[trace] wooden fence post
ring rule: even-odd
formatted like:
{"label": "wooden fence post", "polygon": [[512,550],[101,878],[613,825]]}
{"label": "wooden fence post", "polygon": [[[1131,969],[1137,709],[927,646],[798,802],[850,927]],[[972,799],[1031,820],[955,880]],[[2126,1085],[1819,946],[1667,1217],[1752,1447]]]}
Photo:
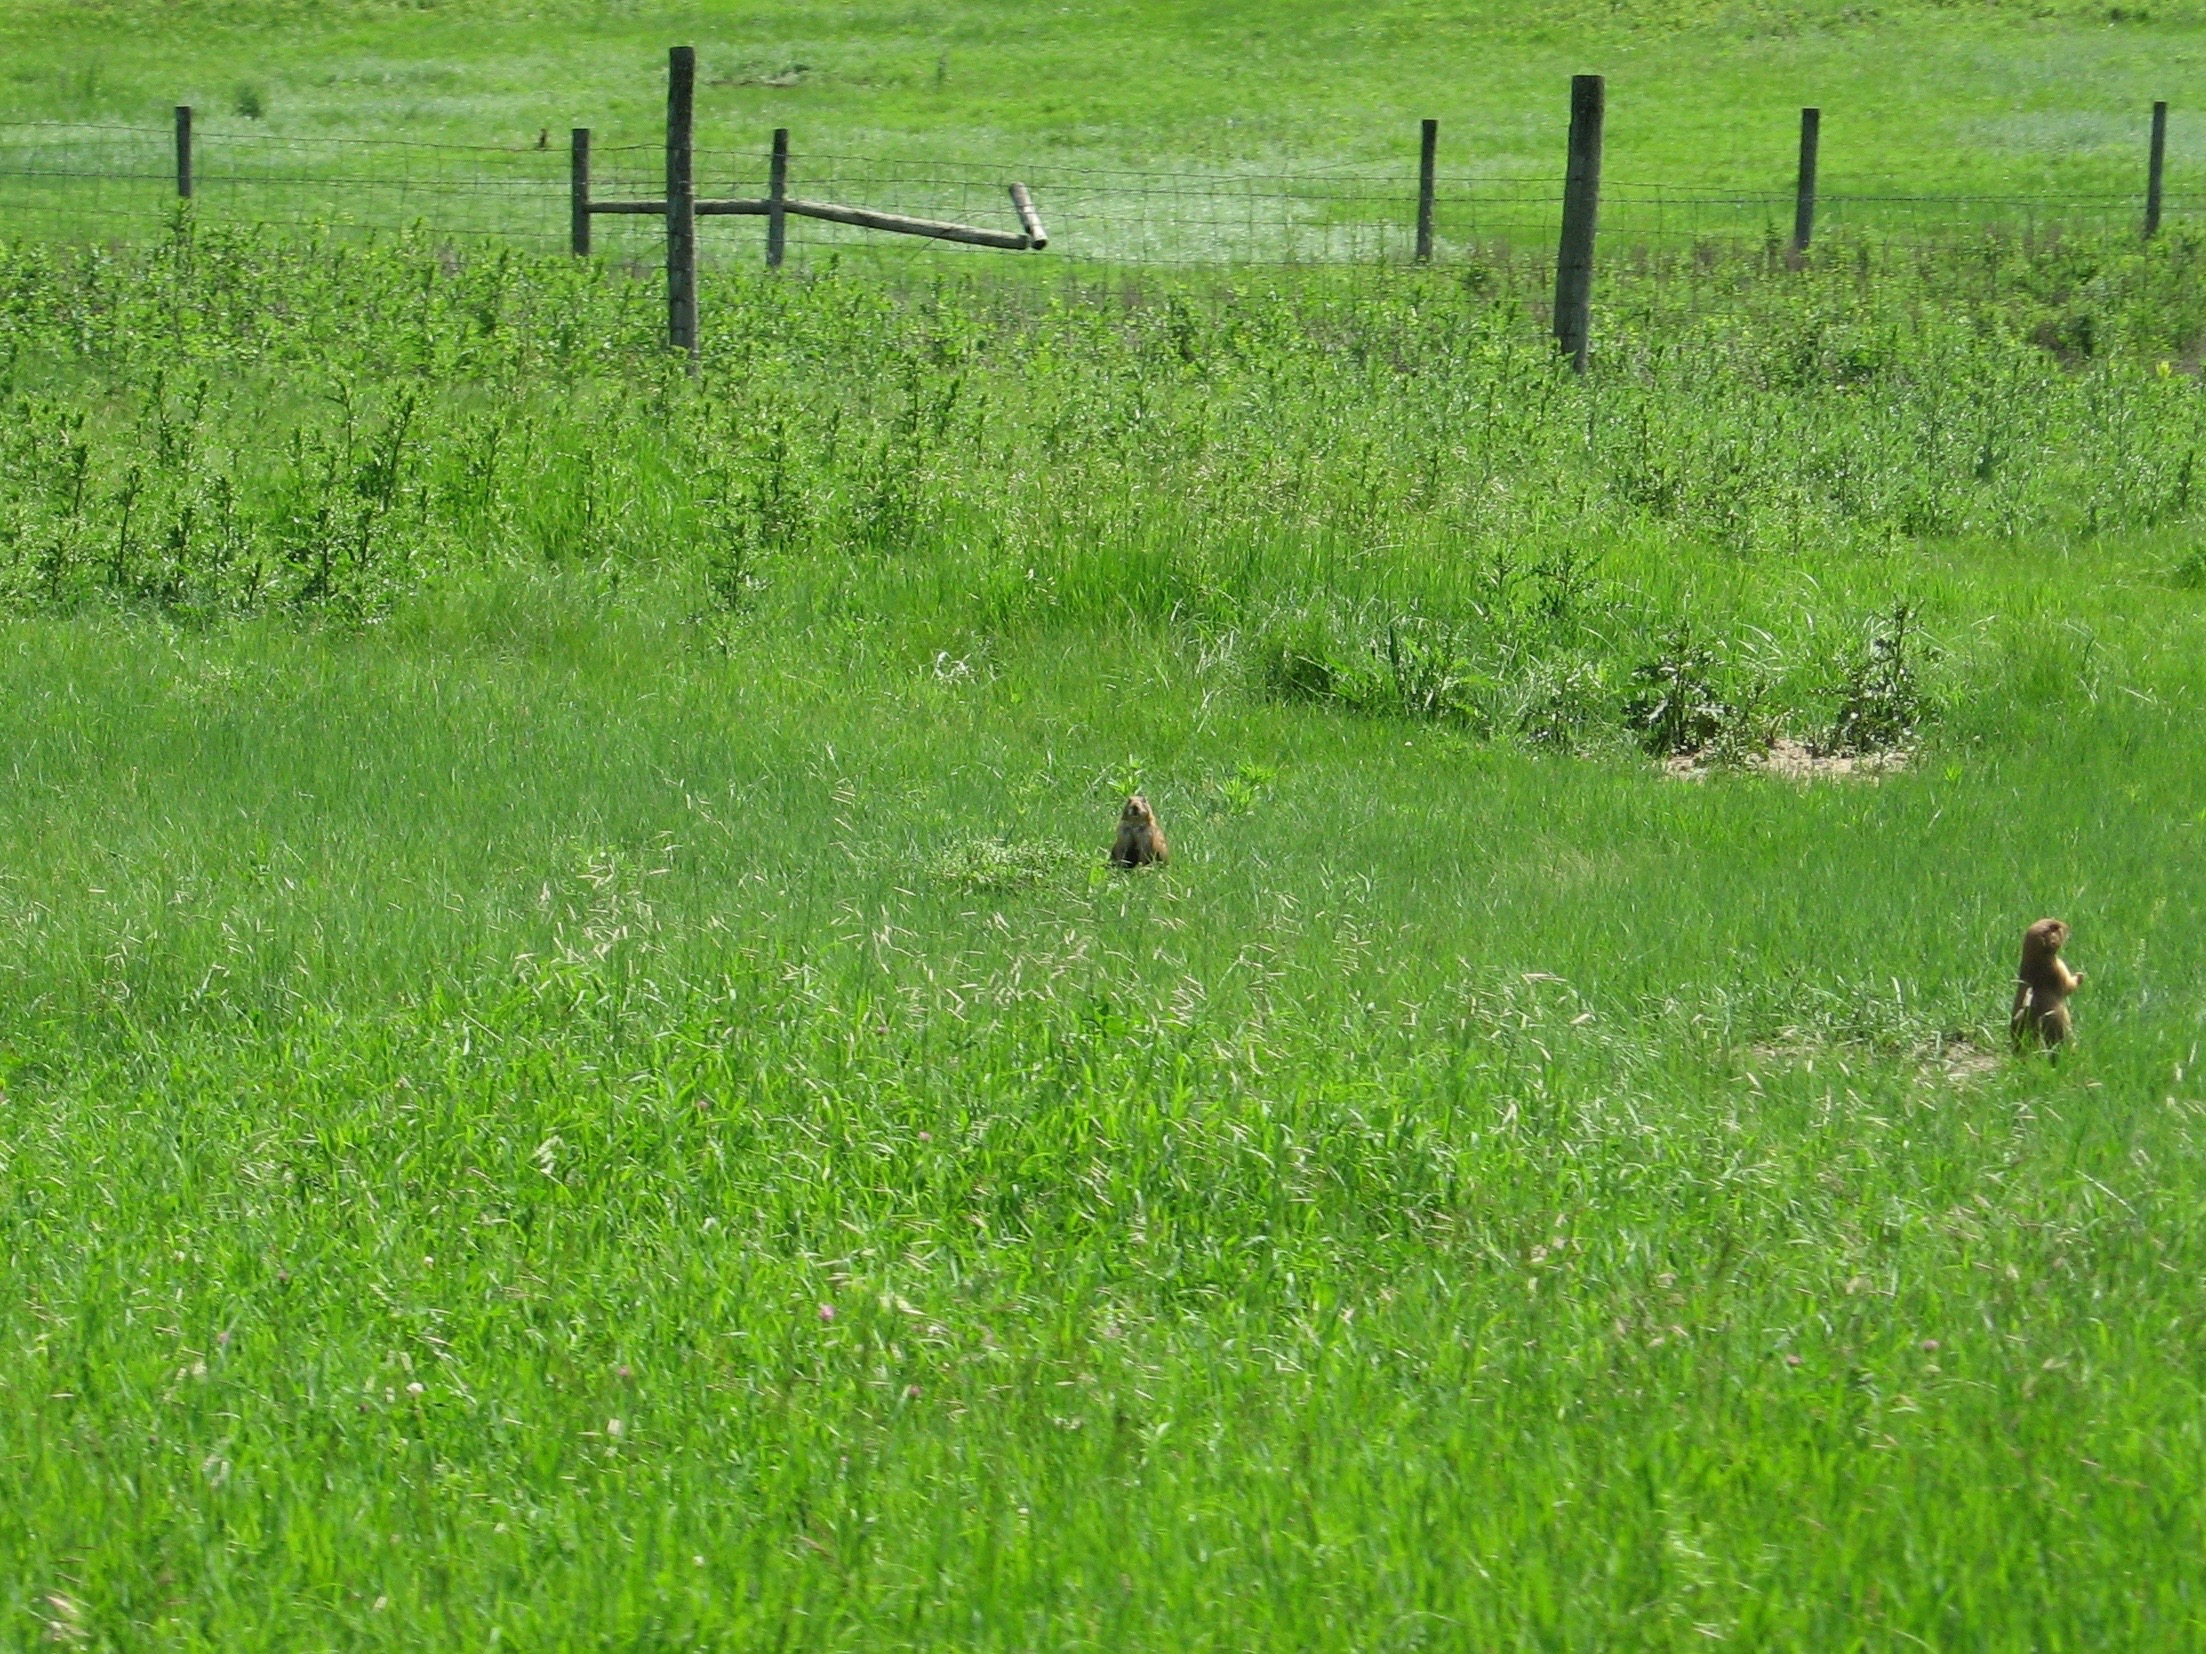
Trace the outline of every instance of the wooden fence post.
{"label": "wooden fence post", "polygon": [[1589,362],[1592,280],[1605,106],[1605,82],[1600,75],[1573,76],[1571,120],[1554,308],[1554,332],[1559,345],[1577,372],[1584,373]]}
{"label": "wooden fence post", "polygon": [[693,109],[695,49],[687,46],[670,48],[666,140],[666,194],[667,270],[670,346],[696,355],[698,339],[696,214],[693,166]]}
{"label": "wooden fence post", "polygon": [[585,257],[591,253],[591,182],[590,163],[591,129],[578,126],[571,131],[570,167],[571,199],[571,250],[574,256]]}
{"label": "wooden fence post", "polygon": [[2168,104],[2164,101],[2156,101],[2153,106],[2149,154],[2144,233],[2147,239],[2157,234],[2161,223]]}
{"label": "wooden fence post", "polygon": [[1419,186],[1416,227],[1415,258],[1419,263],[1430,262],[1433,252],[1433,232],[1437,135],[1437,120],[1428,118],[1421,122]]}
{"label": "wooden fence post", "polygon": [[179,105],[174,108],[175,126],[175,154],[177,195],[182,199],[190,199],[193,195],[193,158],[192,105]]}
{"label": "wooden fence post", "polygon": [[784,259],[788,160],[788,128],[776,128],[773,133],[770,166],[767,219],[766,262],[770,269],[780,268]]}
{"label": "wooden fence post", "polygon": [[1812,240],[1816,205],[1820,118],[1820,107],[1806,107],[1801,110],[1793,252],[1796,258],[1806,253]]}

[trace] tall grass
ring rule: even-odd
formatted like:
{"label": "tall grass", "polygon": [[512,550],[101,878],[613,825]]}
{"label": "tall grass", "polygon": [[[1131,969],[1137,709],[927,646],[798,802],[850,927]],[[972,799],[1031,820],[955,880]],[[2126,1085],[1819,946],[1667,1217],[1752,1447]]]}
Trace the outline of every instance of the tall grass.
{"label": "tall grass", "polygon": [[899,293],[842,278],[717,280],[699,372],[654,349],[656,288],[601,266],[414,246],[294,248],[196,230],[139,256],[18,248],[9,256],[5,438],[0,438],[0,597],[25,613],[116,601],[189,613],[295,608],[359,618],[472,569],[575,565],[666,576],[734,626],[852,626],[892,612],[913,647],[963,656],[997,638],[1124,617],[1192,630],[1282,689],[1446,714],[1498,735],[1568,731],[1688,624],[1726,643],[1756,638],[1780,702],[1828,691],[1867,619],[1913,589],[1902,551],[1923,541],[2083,542],[2190,520],[2206,407],[2188,365],[2201,334],[2195,243],[1835,247],[1804,272],[1753,255],[1624,268],[1612,283],[1599,370],[1582,382],[1559,370],[1538,325],[1530,267],[1095,290],[940,285]]}
{"label": "tall grass", "polygon": [[[2188,247],[1852,253],[1810,270],[1649,271],[1615,292],[1593,376],[1556,372],[1519,282],[1376,275],[1138,293],[725,281],[696,377],[656,350],[656,289],[594,267],[184,237],[144,259],[9,253],[0,742],[0,1586],[8,1640],[92,1647],[1153,1647],[2190,1646],[2199,1634],[2199,888],[2204,612],[2190,578]],[[1869,783],[1668,778],[1630,748],[1653,665],[1838,742],[1846,710],[1929,701],[1906,768]],[[2058,1068],[1998,1047],[2018,929],[2048,910],[2076,925],[2079,1044]],[[1171,869],[1125,878],[1099,865],[1119,795],[1139,783],[1174,834]],[[2039,336],[2066,313],[2094,317],[2088,354]]]}

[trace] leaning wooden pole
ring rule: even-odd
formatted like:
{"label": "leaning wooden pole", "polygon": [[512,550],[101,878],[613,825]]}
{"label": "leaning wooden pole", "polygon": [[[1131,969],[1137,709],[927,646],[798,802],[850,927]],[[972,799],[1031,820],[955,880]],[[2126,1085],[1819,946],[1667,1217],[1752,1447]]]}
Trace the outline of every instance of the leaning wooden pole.
{"label": "leaning wooden pole", "polygon": [[1554,307],[1554,329],[1558,344],[1577,372],[1584,373],[1589,363],[1592,283],[1605,109],[1605,82],[1600,75],[1573,76],[1571,120]]}
{"label": "leaning wooden pole", "polygon": [[1793,250],[1796,257],[1806,253],[1812,241],[1817,200],[1817,181],[1820,117],[1820,107],[1804,107],[1800,113],[1800,129]]}
{"label": "leaning wooden pole", "polygon": [[1049,239],[1027,186],[1023,182],[1013,182],[1008,189],[1028,246],[1035,251],[1048,247]]}
{"label": "leaning wooden pole", "polygon": [[667,273],[670,346],[695,355],[698,346],[697,253],[693,152],[694,47],[670,48],[666,140],[666,195]]}
{"label": "leaning wooden pole", "polygon": [[2168,105],[2165,101],[2156,101],[2153,107],[2148,163],[2148,173],[2144,233],[2147,238],[2157,235],[2161,223]]}

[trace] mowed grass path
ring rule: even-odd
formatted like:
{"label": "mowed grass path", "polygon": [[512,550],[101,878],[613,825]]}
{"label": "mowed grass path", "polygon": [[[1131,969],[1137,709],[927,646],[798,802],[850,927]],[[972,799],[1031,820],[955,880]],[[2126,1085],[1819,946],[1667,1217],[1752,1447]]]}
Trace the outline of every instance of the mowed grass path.
{"label": "mowed grass path", "polygon": [[[1870,786],[1666,780],[1635,761],[1533,758],[1389,720],[1259,704],[1150,632],[1046,637],[964,670],[879,634],[710,648],[650,589],[611,597],[580,576],[421,600],[355,634],[26,620],[0,638],[5,1104],[0,1110],[0,1565],[7,1639],[111,1647],[1630,1647],[2192,1647],[2200,1636],[2201,1044],[2206,788],[2199,761],[2201,601],[2154,578],[2157,557],[2103,546],[2086,559],[1952,553],[1938,629],[1973,665],[1917,768]],[[2075,924],[2082,1040],[2059,1068],[1998,1052],[2016,936],[2043,911]],[[1175,836],[1169,871],[1113,878],[1097,866],[1120,788],[1139,777]]]}
{"label": "mowed grass path", "polygon": [[1411,177],[1419,118],[1442,119],[1448,174],[1560,177],[1571,73],[1610,76],[1609,176],[1628,182],[1774,190],[1790,183],[1799,106],[1822,105],[1825,190],[2141,191],[2150,102],[2174,101],[2171,188],[2194,187],[2206,138],[2184,98],[2206,55],[2197,7],[1993,4],[1963,9],[1908,0],[1874,9],[1635,0],[1591,12],[1557,4],[1431,6],[1392,0],[1350,8],[1308,3],[1021,5],[965,0],[930,6],[781,4],[287,5],[20,0],[1,21],[6,119],[164,122],[173,103],[194,103],[210,156],[232,135],[380,137],[520,145],[578,124],[596,128],[600,146],[660,141],[666,46],[700,49],[699,144],[761,152],[773,125],[792,126],[799,156],[834,153],[1041,165],[1304,169],[1393,160]]}

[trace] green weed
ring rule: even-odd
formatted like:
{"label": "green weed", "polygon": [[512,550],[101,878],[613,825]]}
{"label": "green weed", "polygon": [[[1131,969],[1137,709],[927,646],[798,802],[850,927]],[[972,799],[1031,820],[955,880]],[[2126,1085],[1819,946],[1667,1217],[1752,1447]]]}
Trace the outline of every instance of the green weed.
{"label": "green weed", "polygon": [[1917,614],[1904,602],[1870,632],[1861,657],[1848,668],[1840,693],[1838,712],[1828,739],[1829,750],[1844,753],[1888,751],[1904,747],[1914,736],[1929,712],[1929,699],[1919,679],[1918,657],[1926,647]]}

